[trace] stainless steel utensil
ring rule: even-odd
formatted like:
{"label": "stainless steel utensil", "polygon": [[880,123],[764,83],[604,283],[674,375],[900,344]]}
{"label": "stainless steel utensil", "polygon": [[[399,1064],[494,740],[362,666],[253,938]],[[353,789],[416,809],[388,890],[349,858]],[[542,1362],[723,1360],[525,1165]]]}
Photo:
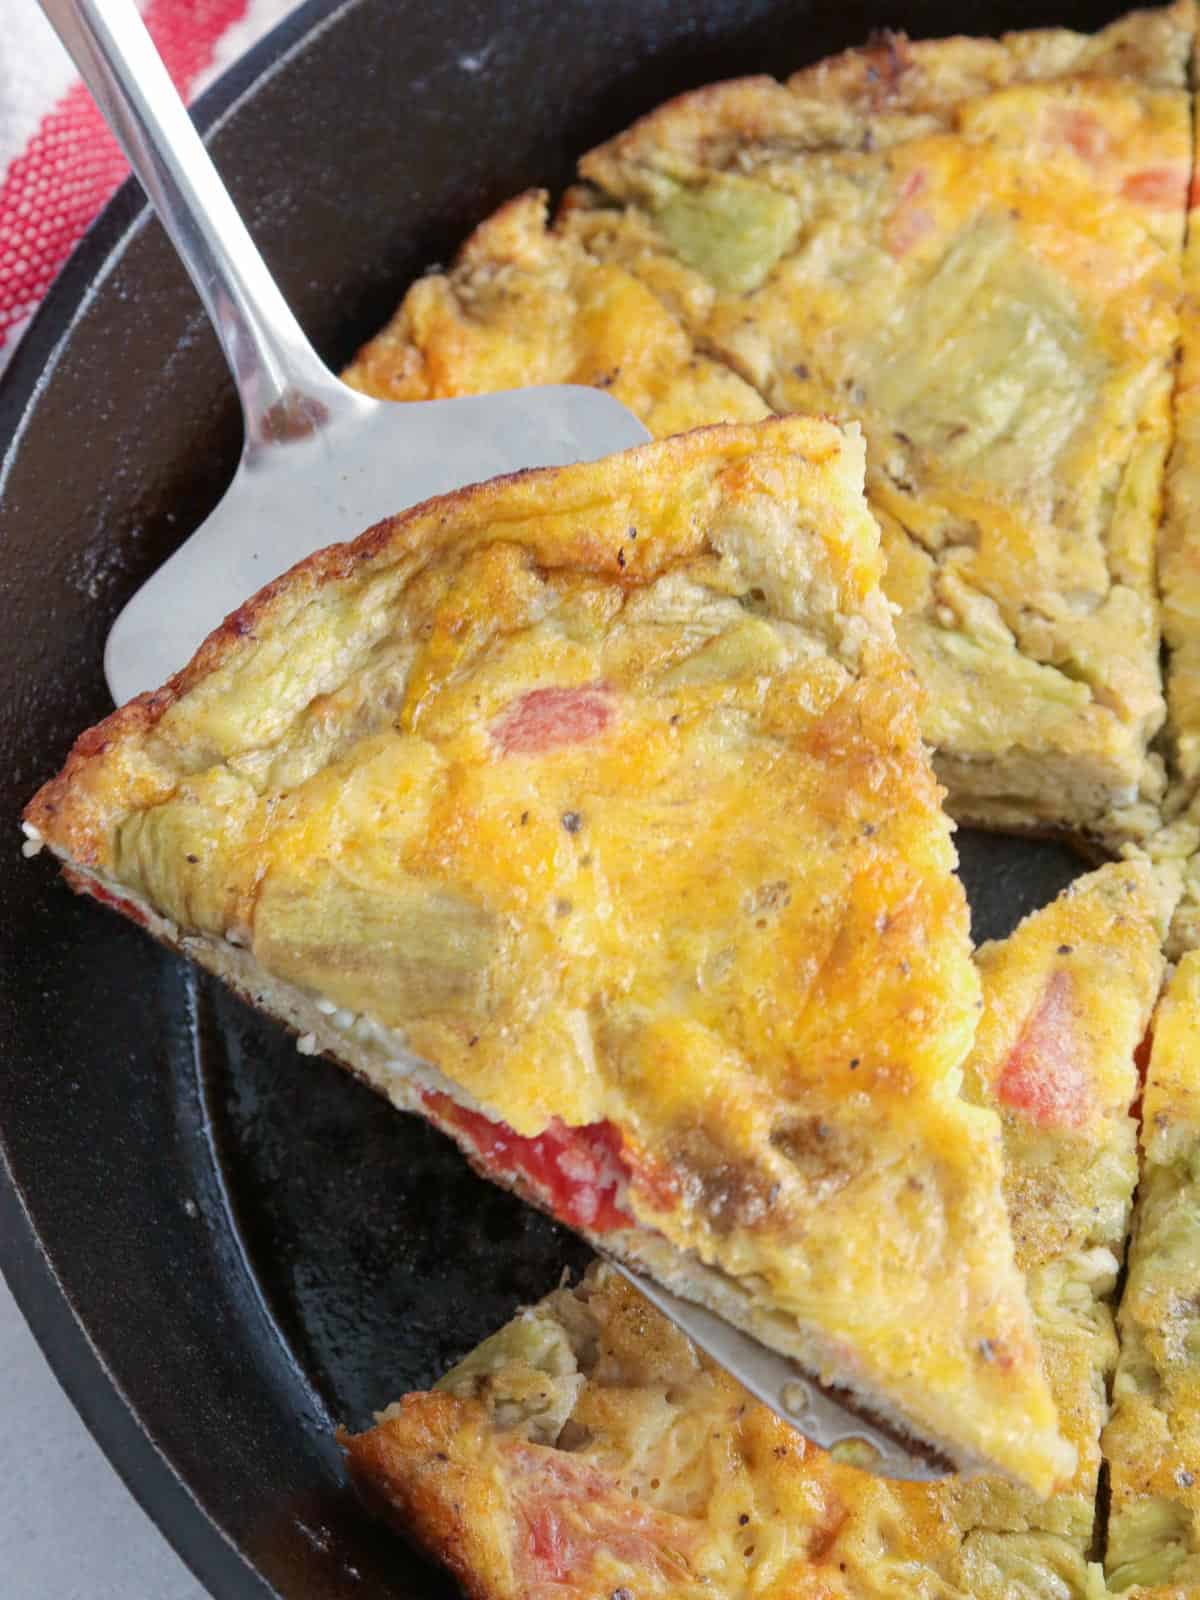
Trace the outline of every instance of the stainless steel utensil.
{"label": "stainless steel utensil", "polygon": [[661,1312],[685,1332],[693,1342],[781,1418],[844,1463],[892,1479],[930,1482],[944,1477],[953,1469],[933,1453],[910,1448],[889,1432],[843,1405],[834,1395],[805,1376],[791,1360],[759,1342],[705,1308],[676,1295],[612,1257],[605,1258]]}
{"label": "stainless steel utensil", "polygon": [[410,405],[373,401],[342,384],[322,363],[293,316],[227,193],[131,0],[43,0],[44,11],[78,66],[195,284],[223,347],[240,396],[245,425],[243,453],[234,480],[214,512],[127,603],[106,641],[105,673],[117,704],[158,685],[186,662],[207,634],[262,585],[324,545],[356,535],[385,516],[467,483],[527,468],[594,459],[646,441],[649,433],[627,409],[603,391],[577,386],[551,386]]}

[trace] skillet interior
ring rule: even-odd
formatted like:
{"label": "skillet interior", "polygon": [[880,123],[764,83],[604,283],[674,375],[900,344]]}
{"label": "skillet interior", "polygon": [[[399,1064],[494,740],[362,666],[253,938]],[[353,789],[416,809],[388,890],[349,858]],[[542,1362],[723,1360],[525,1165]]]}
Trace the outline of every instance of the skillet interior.
{"label": "skillet interior", "polygon": [[[61,1381],[124,1476],[196,1572],[222,1597],[430,1596],[452,1592],[446,1581],[374,1528],[346,1491],[327,1429],[333,1416],[356,1424],[405,1388],[424,1383],[525,1299],[540,1295],[581,1252],[559,1229],[472,1177],[448,1145],[327,1065],[300,1057],[280,1033],[149,945],[136,930],[62,890],[46,862],[20,864],[14,827],[21,804],[60,763],[74,734],[108,709],[100,668],[102,641],[122,601],[214,503],[233,468],[240,433],[231,391],[200,309],[157,226],[138,226],[139,195],[127,186],[71,262],[9,370],[0,395],[0,551],[0,815],[10,827],[10,870],[0,878],[0,1186],[0,1260]],[[312,0],[202,103],[219,162],[300,317],[335,366],[387,317],[408,279],[440,259],[496,204],[529,184],[563,185],[577,155],[674,91],[747,71],[784,72],[890,25],[937,36],[964,24],[949,0],[463,0],[448,12],[403,0]],[[964,867],[979,937],[1002,933],[1081,870],[1065,847],[963,835]],[[976,32],[1055,23],[1093,29],[1121,8],[1079,0],[992,0],[968,19]]]}

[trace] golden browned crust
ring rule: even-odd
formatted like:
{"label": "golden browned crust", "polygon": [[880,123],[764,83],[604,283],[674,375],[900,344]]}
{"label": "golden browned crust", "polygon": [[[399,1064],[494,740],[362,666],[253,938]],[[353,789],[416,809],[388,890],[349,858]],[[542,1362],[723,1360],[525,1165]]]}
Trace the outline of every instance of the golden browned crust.
{"label": "golden browned crust", "polygon": [[[428,508],[420,506],[376,524],[354,540],[319,549],[255,593],[208,635],[189,662],[156,690],[145,691],[81,734],[75,741],[60,772],[42,785],[23,811],[24,821],[80,865],[94,866],[103,860],[107,846],[101,816],[88,793],[88,775],[120,746],[140,743],[151,735],[169,709],[238,654],[252,648],[257,634],[302,602],[303,597],[343,578],[384,549],[405,542],[414,546],[423,533],[410,528]],[[443,499],[461,505],[511,479],[466,487]]]}
{"label": "golden browned crust", "polygon": [[[415,398],[553,379],[610,385],[655,433],[767,401],[777,410],[850,412],[868,429],[869,495],[884,532],[889,597],[902,608],[898,630],[926,691],[925,736],[938,752],[954,816],[981,826],[1069,830],[1109,853],[1157,828],[1165,778],[1153,740],[1164,715],[1153,564],[1170,410],[1170,364],[1188,153],[1186,63],[1195,24],[1192,0],[1133,14],[1090,36],[1062,29],[916,42],[888,33],[780,83],[763,75],[717,84],[674,98],[583,159],[580,171],[594,188],[569,193],[554,231],[544,230],[541,197],[521,197],[476,230],[452,272],[415,284],[390,327],[356,361],[350,377],[372,392]],[[1023,384],[1027,391],[1006,425],[973,414]],[[610,273],[606,317],[586,308],[601,275]],[[977,366],[991,374],[964,393],[946,381]],[[719,366],[744,383],[741,393],[713,380]],[[973,358],[954,317],[978,330]],[[956,440],[958,415],[984,446]],[[970,306],[959,306],[959,286],[979,280]],[[839,280],[855,284],[852,301],[835,297]],[[1039,352],[1025,337],[1033,327],[1047,334]],[[985,436],[996,425],[1001,449],[990,453]],[[945,332],[951,370],[936,353]],[[1023,439],[1002,458],[1013,426]]]}
{"label": "golden browned crust", "polygon": [[472,1600],[519,1600],[502,1534],[508,1511],[487,1436],[483,1407],[442,1394],[421,1397],[422,1404],[406,1399],[394,1406],[375,1428],[356,1436],[341,1429],[338,1435],[355,1485],[369,1507],[451,1571]]}
{"label": "golden browned crust", "polygon": [[1070,77],[1115,79],[1141,85],[1181,89],[1186,86],[1188,42],[1195,23],[1193,7],[1185,0],[1182,4],[1131,12],[1093,35],[1052,28],[1009,33],[995,39],[959,36],[942,40],[914,42],[904,34],[881,29],[864,47],[849,50],[792,75],[788,86],[806,95],[832,99],[870,113],[894,110],[935,114],[957,100],[1018,84],[1050,82]]}

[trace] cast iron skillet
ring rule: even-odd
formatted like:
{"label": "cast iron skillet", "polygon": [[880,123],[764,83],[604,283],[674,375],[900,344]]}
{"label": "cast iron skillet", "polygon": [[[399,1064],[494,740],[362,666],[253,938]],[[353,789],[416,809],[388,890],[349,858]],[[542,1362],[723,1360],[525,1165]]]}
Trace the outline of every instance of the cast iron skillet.
{"label": "cast iron skillet", "polygon": [[[18,352],[0,392],[0,750],[0,824],[12,831],[0,883],[0,1258],[19,1301],[65,1388],[136,1495],[216,1596],[324,1599],[450,1595],[449,1582],[370,1522],[345,1486],[331,1423],[365,1424],[373,1408],[431,1379],[517,1305],[546,1291],[582,1249],[548,1221],[474,1178],[448,1143],[327,1064],[299,1056],[284,1036],[105,911],[64,891],[47,863],[17,856],[16,815],[37,784],[57,769],[74,735],[109,709],[100,668],[103,637],[125,598],[215,502],[235,462],[239,428],[231,388],[199,306],[163,238],[127,185],[75,255]],[[462,0],[447,11],[411,0],[311,0],[201,103],[217,158],[288,296],[325,357],[337,365],[386,318],[403,288],[502,200],[532,184],[562,187],[580,153],[671,93],[748,70],[782,73],[891,25],[934,36],[962,25],[961,7],[939,0]],[[963,835],[964,868],[979,937],[1002,934],[1081,870],[1065,847]],[[976,32],[1057,23],[1093,29],[1116,13],[1104,0],[987,0],[968,19]]]}

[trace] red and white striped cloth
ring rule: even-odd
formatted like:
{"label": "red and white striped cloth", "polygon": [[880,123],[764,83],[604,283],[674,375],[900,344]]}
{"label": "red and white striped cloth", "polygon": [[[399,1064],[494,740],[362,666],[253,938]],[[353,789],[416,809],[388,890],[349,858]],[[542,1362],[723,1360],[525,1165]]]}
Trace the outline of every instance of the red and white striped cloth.
{"label": "red and white striped cloth", "polygon": [[[5,366],[27,322],[80,237],[126,174],[125,160],[35,0],[0,0],[0,371]],[[178,88],[189,102],[290,10],[297,0],[139,0],[140,10]]]}

